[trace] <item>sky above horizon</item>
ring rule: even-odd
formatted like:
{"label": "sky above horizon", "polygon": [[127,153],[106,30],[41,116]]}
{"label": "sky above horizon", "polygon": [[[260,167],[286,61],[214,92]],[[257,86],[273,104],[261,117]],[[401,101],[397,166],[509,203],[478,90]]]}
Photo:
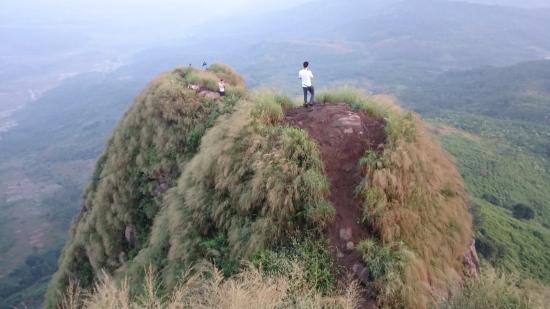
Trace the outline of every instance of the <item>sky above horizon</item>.
{"label": "sky above horizon", "polygon": [[[261,2],[252,0],[77,0],[0,0],[0,34],[6,43],[12,40],[31,42],[38,37],[43,41],[65,39],[55,36],[59,33],[70,33],[64,37],[85,39],[94,44],[103,43],[107,45],[126,44],[143,46],[201,35],[202,26],[207,29],[218,26],[222,31],[225,24],[216,25],[216,20],[237,22],[254,15],[290,8],[315,0],[265,0]],[[474,2],[508,4],[530,3],[534,4],[544,0],[461,0]],[[376,2],[385,0],[346,0],[355,1]],[[23,36],[31,34],[28,40]],[[304,10],[304,15],[307,16],[308,12]],[[311,9],[315,9],[314,2]]]}
{"label": "sky above horizon", "polygon": [[115,41],[154,42],[193,35],[194,27],[209,23],[219,18],[246,17],[255,14],[289,8],[312,0],[266,0],[261,2],[250,0],[203,0],[199,1],[183,0],[31,0],[0,0],[0,35],[2,35],[2,29],[13,32],[13,29],[28,29],[32,31],[40,29],[53,29],[57,31],[71,32],[88,37],[93,37],[100,41]]}
{"label": "sky above horizon", "polygon": [[136,23],[153,21],[158,22],[172,22],[176,20],[186,20],[189,25],[207,21],[213,17],[247,15],[291,7],[311,0],[266,0],[259,3],[253,0],[203,0],[199,1],[179,0],[80,0],[2,0],[0,6],[1,25],[7,21],[11,22],[24,20],[31,23],[72,23],[79,22],[83,23],[106,22]]}
{"label": "sky above horizon", "polygon": [[[104,23],[112,25],[120,24],[121,27],[136,26],[147,24],[156,24],[182,27],[196,25],[218,17],[243,16],[293,7],[314,0],[265,0],[260,2],[253,0],[203,0],[199,1],[191,0],[0,0],[0,27],[25,24],[31,26],[48,24],[55,25],[72,24],[99,24]],[[461,1],[504,5],[529,6],[548,6],[547,0],[461,0]],[[381,0],[362,0],[367,2]]]}

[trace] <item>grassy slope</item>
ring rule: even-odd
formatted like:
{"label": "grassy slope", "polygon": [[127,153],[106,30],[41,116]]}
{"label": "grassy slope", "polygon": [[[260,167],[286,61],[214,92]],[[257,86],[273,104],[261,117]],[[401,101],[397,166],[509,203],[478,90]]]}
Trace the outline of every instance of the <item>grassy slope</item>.
{"label": "grassy slope", "polygon": [[[469,71],[447,73],[434,81],[415,86],[403,92],[401,99],[430,118],[439,129],[442,144],[456,159],[461,172],[484,220],[477,220],[477,245],[481,255],[497,267],[548,283],[550,278],[547,271],[540,269],[550,249],[544,235],[548,235],[550,218],[550,152],[550,131],[547,125],[550,61],[540,61],[499,68],[487,67]],[[531,221],[519,221],[513,218],[510,210],[515,203],[523,203],[536,210],[536,217]],[[458,130],[450,128],[445,125],[450,125]]]}
{"label": "grassy slope", "polygon": [[472,222],[467,207],[466,193],[462,179],[453,163],[426,131],[421,120],[412,114],[402,110],[389,99],[384,97],[367,98],[357,90],[343,89],[319,95],[319,102],[345,102],[353,106],[382,117],[386,120],[387,143],[381,152],[368,152],[362,160],[365,177],[363,182],[356,190],[364,201],[364,223],[375,233],[376,237],[365,241],[357,247],[373,280],[372,286],[378,294],[377,298],[380,306],[395,308],[428,308],[444,299],[448,290],[456,287],[465,273],[461,260],[472,240]]}
{"label": "grassy slope", "polygon": [[440,76],[430,84],[423,85],[419,88],[412,88],[405,94],[418,111],[425,113],[431,113],[440,109],[458,111],[487,116],[496,119],[527,121],[540,124],[547,124],[550,119],[550,61],[546,60],[526,62],[507,67],[484,67],[473,70],[448,72]]}
{"label": "grassy slope", "polygon": [[[94,178],[85,196],[85,208],[72,228],[72,236],[61,259],[60,268],[50,286],[48,304],[52,306],[59,301],[57,291],[64,290],[72,277],[78,278],[82,286],[89,287],[103,268],[110,273],[124,274],[128,269],[132,280],[140,281],[143,267],[152,264],[162,273],[166,287],[174,287],[181,273],[203,258],[211,259],[227,273],[234,272],[241,258],[250,256],[262,249],[278,244],[277,240],[288,237],[295,231],[320,225],[331,216],[324,200],[329,186],[321,172],[321,165],[316,147],[301,130],[280,126],[283,105],[289,106],[289,99],[269,94],[255,97],[255,106],[245,98],[240,79],[224,67],[214,66],[207,72],[177,70],[158,79],[140,96],[115,133],[103,157],[99,160]],[[221,102],[200,98],[193,91],[187,90],[187,84],[200,84],[214,90],[220,77],[230,82],[229,93]],[[202,136],[224,111],[231,114],[209,131],[201,143]],[[165,196],[159,190],[161,182],[172,188]],[[134,241],[125,238],[129,229],[133,235]],[[187,163],[197,150],[199,154]]]}
{"label": "grassy slope", "polygon": [[[493,264],[509,271],[517,272],[550,283],[550,274],[546,266],[549,262],[548,255],[550,248],[548,238],[550,231],[547,227],[549,217],[548,208],[543,206],[550,197],[550,193],[545,184],[550,183],[549,177],[544,168],[544,161],[530,154],[516,151],[508,145],[488,141],[481,138],[473,138],[460,133],[453,133],[441,137],[444,147],[456,157],[458,165],[468,185],[469,190],[474,197],[473,203],[478,208],[477,235],[478,245],[482,254]],[[509,209],[513,204],[522,202],[528,205],[538,205],[536,218],[532,221],[518,220],[513,217]],[[500,200],[500,205],[494,205],[487,201],[482,199],[488,193]],[[480,246],[490,247],[484,251]]]}
{"label": "grassy slope", "polygon": [[[162,193],[172,185],[179,172],[176,166],[189,159],[189,155],[196,151],[200,138],[209,125],[212,125],[215,118],[232,106],[242,93],[242,80],[231,72],[221,67],[213,67],[219,76],[224,76],[232,88],[222,106],[200,96],[186,87],[190,82],[216,89],[218,78],[214,72],[192,72],[185,70],[178,70],[164,75],[150,84],[145,92],[136,99],[136,103],[121,123],[110,141],[104,154],[98,161],[96,171],[85,195],[83,209],[73,226],[79,227],[71,231],[71,239],[65,249],[66,258],[62,257],[58,276],[53,280],[58,284],[66,284],[69,277],[76,276],[84,285],[92,283],[94,267],[112,269],[117,268],[125,259],[132,258],[139,247],[146,241],[150,226],[161,201]],[[117,207],[110,207],[113,202]],[[125,234],[129,235],[125,241]],[[182,117],[187,114],[188,118]]]}
{"label": "grassy slope", "polygon": [[[253,97],[240,100],[231,114],[219,120],[203,137],[197,155],[187,164],[177,186],[169,191],[161,211],[155,220],[148,244],[124,267],[119,270],[118,275],[129,276],[131,284],[127,289],[110,286],[108,290],[124,296],[107,304],[101,294],[105,287],[95,292],[89,305],[110,308],[115,308],[126,301],[136,306],[143,306],[145,297],[149,296],[143,269],[150,267],[161,276],[157,282],[161,289],[149,299],[166,307],[176,307],[186,304],[192,307],[201,306],[208,308],[293,306],[312,307],[330,306],[338,308],[352,308],[355,298],[353,289],[339,296],[334,265],[325,241],[309,239],[331,219],[331,212],[324,213],[330,206],[325,200],[328,190],[328,182],[322,174],[322,166],[316,146],[303,131],[282,124],[283,107],[289,107],[290,99],[270,93],[260,93]],[[204,262],[213,264],[219,269],[202,274]],[[253,266],[241,265],[242,258],[251,260]],[[173,295],[171,299],[157,297],[168,294]],[[277,287],[276,294],[271,287],[273,283]]]}
{"label": "grassy slope", "polygon": [[[475,199],[474,202],[479,212],[479,216],[480,226],[477,237],[482,243],[489,244],[497,248],[495,253],[489,258],[508,271],[513,272],[528,273],[531,277],[543,280],[549,284],[550,269],[548,267],[550,264],[550,257],[547,253],[550,249],[550,232],[546,229],[534,224],[513,218],[507,210],[496,207],[483,200]],[[504,253],[499,252],[498,248],[504,248]],[[502,253],[501,257],[497,256]]]}
{"label": "grassy slope", "polygon": [[[136,247],[137,255],[131,255],[115,269],[96,262],[103,253],[108,259],[121,256],[115,245],[113,253],[93,242],[110,234],[97,235],[90,228],[121,230],[114,214],[103,215],[105,220],[93,222],[93,217],[101,214],[105,205],[112,205],[101,200],[88,200],[87,209],[73,228],[73,238],[66,248],[60,270],[50,287],[49,306],[61,301],[54,292],[66,289],[70,275],[76,275],[82,285],[89,287],[101,268],[118,277],[129,276],[128,294],[138,302],[147,294],[147,282],[143,282],[145,269],[150,267],[161,276],[159,295],[165,295],[181,284],[181,276],[207,259],[229,277],[228,284],[247,272],[240,261],[249,260],[262,270],[264,278],[283,276],[292,279],[297,269],[287,266],[298,262],[310,294],[293,296],[297,302],[307,301],[312,294],[318,293],[317,300],[342,299],[335,285],[335,270],[324,241],[313,241],[310,237],[318,238],[317,232],[332,219],[333,211],[325,199],[329,191],[315,143],[301,130],[287,127],[282,123],[283,109],[291,105],[290,99],[271,93],[261,93],[238,100],[233,111],[219,119],[202,138],[197,153],[190,161],[179,164],[181,172],[176,185],[159,200],[160,209],[151,226],[150,236]],[[374,250],[365,243],[358,247],[371,271],[379,266],[369,263],[375,259],[385,265],[373,284],[379,294],[379,304],[424,307],[440,300],[440,293],[457,284],[463,276],[463,268],[460,258],[471,240],[470,219],[467,213],[462,182],[458,174],[452,178],[441,177],[440,169],[453,170],[452,164],[424,132],[418,120],[388,103],[369,100],[355,91],[344,90],[320,96],[325,101],[344,101],[355,107],[386,118],[390,144],[380,157],[367,156],[364,161],[367,177],[358,190],[365,200],[365,223],[376,231],[377,238]],[[138,114],[140,99],[118,129],[121,133],[129,127],[125,124]],[[99,161],[99,170],[102,176],[115,157]],[[100,187],[103,179],[91,184],[91,192]],[[407,161],[406,157],[422,159],[418,164]],[[110,148],[121,143],[115,136]],[[162,107],[162,102],[156,101],[155,106]],[[430,235],[431,241],[420,240]],[[142,188],[130,186],[133,191]],[[289,244],[289,238],[297,239]]]}
{"label": "grassy slope", "polygon": [[497,198],[497,205],[510,209],[517,203],[521,203],[532,206],[537,212],[536,220],[548,229],[550,226],[550,208],[547,204],[550,197],[550,190],[547,186],[550,182],[550,176],[547,172],[546,167],[547,161],[531,153],[522,151],[506,143],[492,141],[483,137],[471,138],[459,133],[442,136],[442,142],[446,149],[456,157],[471,194],[479,198],[489,194]]}

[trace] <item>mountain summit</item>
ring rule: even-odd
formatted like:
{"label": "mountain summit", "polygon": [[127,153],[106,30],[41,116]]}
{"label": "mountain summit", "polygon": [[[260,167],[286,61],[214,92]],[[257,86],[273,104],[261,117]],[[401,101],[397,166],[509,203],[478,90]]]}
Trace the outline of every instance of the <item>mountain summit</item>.
{"label": "mountain summit", "polygon": [[[332,306],[346,308],[379,306],[425,308],[443,301],[468,276],[476,276],[479,265],[472,244],[472,226],[463,181],[454,164],[431,138],[417,116],[402,110],[385,96],[366,97],[354,89],[342,89],[320,94],[314,108],[296,108],[289,97],[269,91],[249,92],[240,76],[227,66],[215,64],[206,70],[179,68],[160,76],[147,86],[124,117],[97,163],[96,170],[85,194],[82,210],[74,222],[56,274],[49,285],[46,306],[118,308],[129,301],[139,307],[263,308]],[[226,80],[226,95],[220,98],[217,89],[220,78]],[[80,289],[93,289],[91,296],[81,297]]]}

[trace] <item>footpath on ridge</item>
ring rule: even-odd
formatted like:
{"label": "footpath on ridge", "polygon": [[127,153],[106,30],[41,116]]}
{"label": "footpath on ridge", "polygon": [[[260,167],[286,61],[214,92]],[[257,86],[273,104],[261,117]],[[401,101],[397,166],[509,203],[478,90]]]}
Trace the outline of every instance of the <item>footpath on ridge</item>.
{"label": "footpath on ridge", "polygon": [[[367,150],[380,150],[386,139],[384,119],[367,115],[361,111],[353,110],[346,104],[313,105],[309,108],[299,107],[287,111],[285,118],[287,123],[305,130],[309,133],[310,137],[317,141],[326,172],[331,184],[330,200],[336,210],[336,217],[334,222],[325,232],[331,246],[331,251],[340,270],[340,278],[346,278],[349,273],[353,273],[359,281],[365,282],[368,280],[368,274],[364,266],[360,255],[356,252],[355,247],[358,243],[368,237],[368,232],[361,223],[363,215],[360,201],[355,198],[355,190],[362,180],[361,169],[359,165],[360,160]],[[375,305],[365,290],[363,294],[363,302],[359,308],[369,308]]]}

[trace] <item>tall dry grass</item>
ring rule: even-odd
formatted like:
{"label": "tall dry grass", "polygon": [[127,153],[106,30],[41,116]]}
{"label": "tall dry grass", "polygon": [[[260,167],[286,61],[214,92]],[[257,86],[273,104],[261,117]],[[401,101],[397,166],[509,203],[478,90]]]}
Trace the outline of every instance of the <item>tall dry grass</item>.
{"label": "tall dry grass", "polygon": [[386,116],[387,123],[388,143],[381,153],[368,153],[364,160],[366,176],[361,189],[361,194],[365,201],[364,221],[374,230],[383,244],[391,244],[399,241],[404,244],[400,251],[405,263],[394,280],[398,289],[388,291],[389,284],[382,288],[381,304],[389,303],[393,307],[397,305],[412,308],[426,308],[448,297],[448,290],[459,284],[464,274],[462,258],[472,240],[472,220],[467,207],[467,195],[462,178],[452,160],[431,137],[418,117],[410,113],[405,113],[388,100],[384,101],[379,97],[374,100],[383,104],[390,115]]}
{"label": "tall dry grass", "polygon": [[157,287],[161,285],[158,278],[153,271],[148,270],[144,281],[143,294],[132,296],[129,289],[127,280],[117,281],[105,274],[91,291],[83,291],[77,288],[68,289],[63,298],[71,301],[63,302],[59,309],[159,309],[163,308],[172,309],[194,308],[201,309],[224,309],[315,308],[331,308],[352,309],[357,308],[359,297],[357,283],[353,282],[341,291],[339,295],[330,297],[322,295],[306,280],[302,266],[295,263],[292,267],[292,272],[285,275],[268,275],[260,269],[251,266],[236,276],[226,279],[220,271],[211,265],[197,265],[193,271],[185,273],[175,289],[170,294],[161,295]]}

